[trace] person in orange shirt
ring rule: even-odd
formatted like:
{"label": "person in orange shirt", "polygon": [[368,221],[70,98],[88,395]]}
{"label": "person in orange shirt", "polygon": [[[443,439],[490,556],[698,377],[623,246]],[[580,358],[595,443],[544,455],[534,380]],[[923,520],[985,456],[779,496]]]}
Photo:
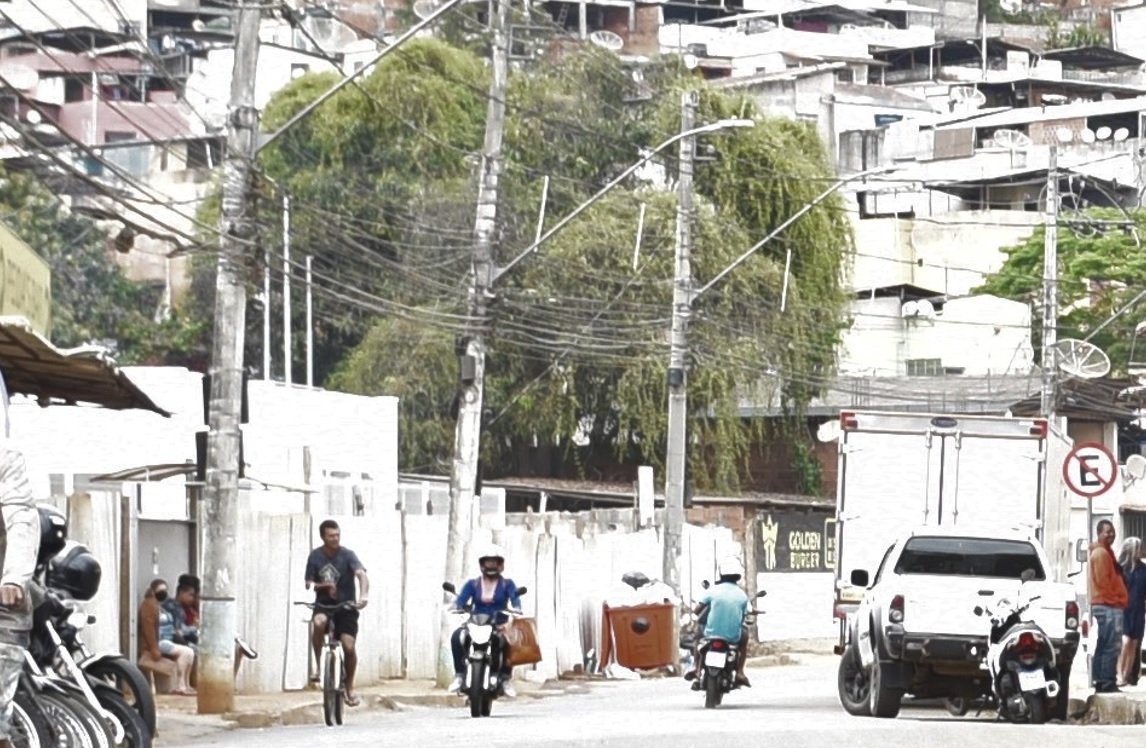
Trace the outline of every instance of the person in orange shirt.
{"label": "person in orange shirt", "polygon": [[1123,623],[1123,612],[1128,602],[1128,594],[1122,571],[1112,550],[1116,534],[1113,524],[1108,520],[1101,520],[1096,527],[1097,541],[1092,544],[1088,567],[1088,594],[1093,618],[1098,628],[1092,664],[1092,680],[1096,693],[1120,693],[1116,680],[1116,667],[1120,652]]}

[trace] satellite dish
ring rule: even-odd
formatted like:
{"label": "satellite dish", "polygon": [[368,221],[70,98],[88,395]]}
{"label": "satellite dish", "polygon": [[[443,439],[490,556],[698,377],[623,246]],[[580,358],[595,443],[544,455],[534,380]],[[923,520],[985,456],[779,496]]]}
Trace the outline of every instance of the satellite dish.
{"label": "satellite dish", "polygon": [[1109,358],[1102,350],[1088,342],[1069,338],[1058,341],[1053,347],[1058,368],[1069,375],[1085,379],[1101,378],[1110,372],[1111,365]]}
{"label": "satellite dish", "polygon": [[1082,141],[1087,144],[1091,144],[1095,142],[1096,138],[1095,132],[1089,128],[1085,128],[1081,131],[1080,136]]}
{"label": "satellite dish", "polygon": [[[825,422],[818,427],[817,432],[817,437],[819,441],[827,443],[837,441],[841,433],[841,428],[837,419],[833,419]],[[1146,466],[1146,458],[1144,458],[1144,466]]]}
{"label": "satellite dish", "polygon": [[1096,139],[1100,141],[1109,139],[1111,137],[1112,131],[1110,127],[1106,126],[1102,126],[1097,129],[1095,133]]}
{"label": "satellite dish", "polygon": [[170,34],[166,34],[162,37],[161,44],[161,49],[165,52],[170,52],[176,49],[176,42],[174,37]]}
{"label": "satellite dish", "polygon": [[918,301],[908,301],[901,306],[901,317],[906,318],[918,316],[921,312]]}
{"label": "satellite dish", "polygon": [[1129,132],[1128,128],[1122,127],[1116,130],[1113,135],[1113,140],[1117,142],[1122,142],[1126,140],[1129,136]]}
{"label": "satellite dish", "polygon": [[1074,137],[1074,131],[1068,127],[1060,127],[1055,130],[1057,140],[1061,143],[1069,143],[1073,141]]}
{"label": "satellite dish", "polygon": [[432,15],[439,7],[439,2],[436,0],[416,0],[413,4],[412,9],[415,15],[419,18],[424,20]]}
{"label": "satellite dish", "polygon": [[25,115],[26,121],[34,125],[40,124],[42,121],[42,117],[38,110],[30,109]]}
{"label": "satellite dish", "polygon": [[624,39],[616,33],[606,30],[598,30],[590,33],[588,38],[591,43],[597,46],[616,52],[620,51],[624,46]]}
{"label": "satellite dish", "polygon": [[685,54],[682,58],[683,63],[687,69],[695,69],[699,64],[699,59],[696,55],[690,54]]}
{"label": "satellite dish", "polygon": [[1146,457],[1136,454],[1127,457],[1125,464],[1125,471],[1127,475],[1135,481],[1146,478]]}
{"label": "satellite dish", "polygon": [[1032,146],[1032,141],[1030,137],[1020,131],[1009,129],[999,129],[994,132],[992,136],[992,142],[998,147],[1012,149],[1026,148]]}
{"label": "satellite dish", "polygon": [[929,319],[933,319],[936,313],[934,305],[929,301],[925,299],[921,299],[916,302],[917,306],[917,312],[918,316]]}
{"label": "satellite dish", "polygon": [[191,26],[193,30],[198,33],[204,32],[206,28],[206,25],[201,19],[197,18],[192,21]]}
{"label": "satellite dish", "polygon": [[955,86],[950,89],[949,94],[949,99],[952,104],[963,105],[972,108],[977,108],[986,102],[986,96],[976,88],[969,86]]}

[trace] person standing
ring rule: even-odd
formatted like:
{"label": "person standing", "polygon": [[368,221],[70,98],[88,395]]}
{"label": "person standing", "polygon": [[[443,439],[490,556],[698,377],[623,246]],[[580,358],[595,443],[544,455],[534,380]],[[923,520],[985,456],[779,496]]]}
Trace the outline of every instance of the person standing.
{"label": "person standing", "polygon": [[1141,662],[1140,648],[1146,626],[1146,564],[1142,563],[1143,549],[1142,539],[1135,537],[1128,537],[1123,542],[1118,559],[1126,583],[1128,595],[1128,603],[1123,616],[1122,649],[1118,665],[1118,686],[1137,685]]}
{"label": "person standing", "polygon": [[[307,560],[305,578],[307,589],[314,587],[316,604],[330,606],[353,603],[355,608],[333,612],[334,630],[343,647],[346,675],[345,701],[348,706],[357,706],[360,702],[354,690],[357,656],[355,645],[358,632],[359,610],[367,606],[369,586],[366,570],[354,552],[340,545],[340,527],[336,521],[328,518],[319,525],[319,534],[324,544],[313,550]],[[321,663],[327,623],[330,613],[315,609],[312,619],[312,643],[317,663]]]}
{"label": "person standing", "polygon": [[1098,627],[1098,631],[1092,663],[1092,682],[1096,693],[1120,693],[1117,683],[1117,665],[1120,653],[1124,613],[1128,602],[1128,594],[1122,571],[1112,550],[1116,534],[1113,524],[1108,520],[1101,520],[1096,527],[1097,541],[1092,544],[1088,567],[1088,594],[1093,618]]}

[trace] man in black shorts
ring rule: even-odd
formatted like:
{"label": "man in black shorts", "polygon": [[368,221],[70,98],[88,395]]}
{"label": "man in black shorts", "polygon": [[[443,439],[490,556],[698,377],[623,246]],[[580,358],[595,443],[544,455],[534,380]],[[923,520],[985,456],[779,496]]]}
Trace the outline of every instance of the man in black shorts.
{"label": "man in black shorts", "polygon": [[[307,589],[314,587],[316,594],[315,603],[323,605],[334,605],[351,602],[356,608],[334,612],[334,629],[341,642],[345,657],[346,679],[346,702],[348,706],[357,706],[360,702],[354,691],[354,681],[357,662],[355,643],[358,632],[358,610],[367,606],[369,584],[366,571],[354,552],[340,545],[340,527],[334,520],[329,519],[320,523],[319,532],[323,545],[313,550],[308,557],[305,574]],[[321,655],[324,644],[328,612],[316,610],[312,618],[312,642],[317,663],[322,663]]]}

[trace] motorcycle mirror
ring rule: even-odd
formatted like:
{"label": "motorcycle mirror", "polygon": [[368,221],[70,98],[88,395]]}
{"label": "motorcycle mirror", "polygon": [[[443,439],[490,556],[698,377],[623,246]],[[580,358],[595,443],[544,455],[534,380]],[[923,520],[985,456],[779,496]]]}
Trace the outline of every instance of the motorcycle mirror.
{"label": "motorcycle mirror", "polygon": [[710,582],[706,579],[702,581],[701,585],[703,589],[709,589],[710,585]]}
{"label": "motorcycle mirror", "polygon": [[984,610],[981,606],[977,606],[973,609],[973,613],[977,616],[982,616],[984,612]]}
{"label": "motorcycle mirror", "polygon": [[456,594],[456,588],[454,584],[450,582],[444,582],[442,585],[442,589],[446,592],[453,594]]}
{"label": "motorcycle mirror", "polygon": [[1021,574],[1021,581],[1025,583],[1030,581],[1034,579],[1036,575],[1035,570],[1029,568],[1024,570]]}
{"label": "motorcycle mirror", "polygon": [[528,588],[523,586],[523,587],[516,588],[519,596],[525,595],[528,591]]}
{"label": "motorcycle mirror", "polygon": [[758,598],[762,598],[766,596],[767,595],[767,591],[766,590],[762,590],[757,593],[756,597]]}

